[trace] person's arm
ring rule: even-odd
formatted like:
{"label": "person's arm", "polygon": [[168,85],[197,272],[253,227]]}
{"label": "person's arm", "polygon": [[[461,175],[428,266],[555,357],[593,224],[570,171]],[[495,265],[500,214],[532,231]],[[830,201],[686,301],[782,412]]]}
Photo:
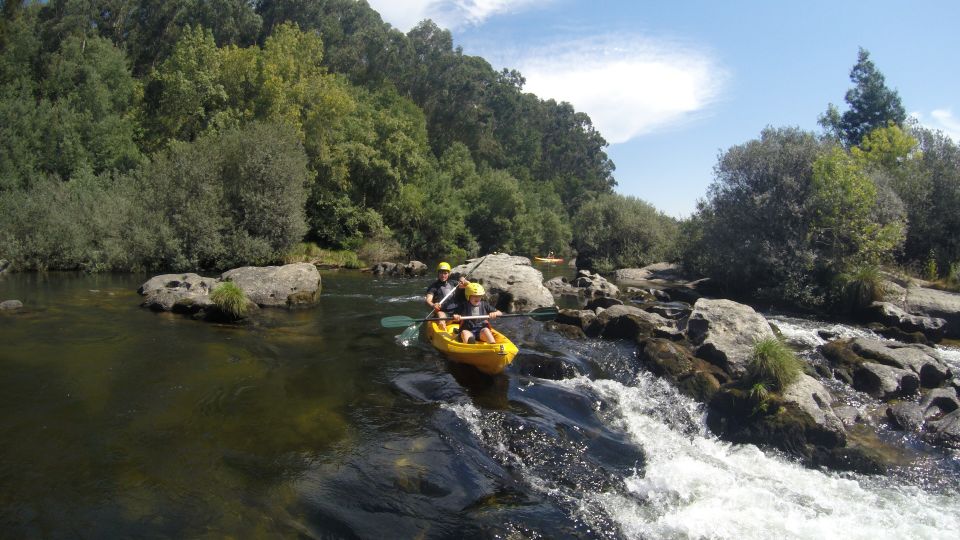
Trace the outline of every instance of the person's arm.
{"label": "person's arm", "polygon": [[435,303],[434,305],[433,298],[434,294],[431,290],[426,293],[425,298],[425,303],[431,307],[431,308],[435,308]]}
{"label": "person's arm", "polygon": [[488,303],[487,302],[486,306],[490,320],[494,320],[495,319],[499,316],[503,314],[501,311],[497,310],[492,306]]}

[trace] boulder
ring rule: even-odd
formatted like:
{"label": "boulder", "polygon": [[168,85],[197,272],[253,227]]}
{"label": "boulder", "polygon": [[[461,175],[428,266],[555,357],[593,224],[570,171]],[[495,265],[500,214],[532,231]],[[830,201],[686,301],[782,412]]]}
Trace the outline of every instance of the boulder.
{"label": "boulder", "polygon": [[579,270],[576,277],[572,283],[572,285],[580,290],[582,294],[588,298],[601,297],[615,297],[619,295],[619,288],[610,282],[599,274],[594,274],[586,270]]}
{"label": "boulder", "polygon": [[671,283],[686,282],[687,280],[683,274],[679,266],[671,263],[662,262],[649,265],[642,268],[631,268],[619,269],[614,272],[614,280],[618,285],[625,286],[646,287],[652,285],[660,285]]}
{"label": "boulder", "polygon": [[656,335],[660,329],[667,331],[657,337],[667,337],[670,329],[675,329],[674,322],[653,313],[647,312],[639,308],[620,304],[614,305],[607,309],[598,310],[597,317],[597,322],[600,326],[600,336],[609,339],[630,339],[638,341]]}
{"label": "boulder", "polygon": [[455,275],[466,274],[471,282],[480,282],[486,290],[489,301],[499,309],[505,312],[529,311],[537,308],[556,306],[553,296],[543,284],[541,272],[532,267],[528,258],[504,254],[490,254],[481,259],[471,259],[467,264],[459,265],[452,270]]}
{"label": "boulder", "polygon": [[923,333],[930,341],[939,342],[943,337],[946,321],[942,318],[911,315],[890,302],[875,302],[867,309],[866,314],[871,320],[888,326],[897,328],[909,334],[917,332]]}
{"label": "boulder", "polygon": [[893,342],[882,342],[865,338],[855,338],[850,343],[851,350],[861,358],[903,370],[910,370],[918,376],[920,384],[926,388],[935,388],[941,386],[952,374],[950,369],[939,357],[935,349],[921,345],[905,345]]}
{"label": "boulder", "polygon": [[853,384],[854,388],[881,400],[886,401],[896,398],[911,396],[916,393],[920,385],[919,377],[911,371],[871,362],[864,362],[853,374]]}
{"label": "boulder", "polygon": [[212,306],[209,295],[219,281],[215,278],[204,277],[194,273],[168,274],[156,276],[143,283],[137,292],[146,297],[140,305],[156,311],[169,311],[192,314]]}
{"label": "boulder", "polygon": [[820,431],[833,433],[840,445],[845,444],[846,434],[843,424],[832,408],[833,398],[826,388],[817,380],[805,374],[801,374],[797,381],[788,386],[782,393],[783,400],[788,403],[794,403],[801,410],[809,415]]}
{"label": "boulder", "polygon": [[945,388],[938,388],[925,392],[919,403],[919,408],[926,419],[936,419],[960,409],[960,400],[955,390],[949,386]]}
{"label": "boulder", "polygon": [[919,432],[923,426],[924,422],[924,416],[920,406],[912,402],[900,402],[891,406],[886,409],[886,414],[891,424],[897,429],[909,432]]}
{"label": "boulder", "polygon": [[694,356],[687,348],[668,340],[655,338],[639,342],[638,359],[653,373],[670,381],[683,393],[703,403],[708,403],[721,385],[729,381],[729,377],[720,368]]}
{"label": "boulder", "polygon": [[615,298],[605,297],[597,297],[588,301],[584,307],[584,309],[597,311],[598,309],[606,309],[616,305],[624,305],[623,301]]}
{"label": "boulder", "polygon": [[926,425],[927,433],[924,438],[935,445],[960,450],[960,410],[956,410],[937,420],[927,421]]}
{"label": "boulder", "polygon": [[261,307],[298,307],[315,305],[319,299],[321,290],[321,277],[316,267],[309,263],[295,263],[282,266],[252,267],[242,267],[224,272],[221,276],[221,280],[234,282],[242,289],[248,298]]}
{"label": "boulder", "polygon": [[550,279],[543,284],[554,296],[579,296],[581,292],[580,289],[572,285],[566,278],[558,276]]}
{"label": "boulder", "polygon": [[687,324],[687,335],[691,343],[696,346],[696,355],[718,365],[736,378],[743,374],[753,353],[753,348],[757,341],[775,336],[766,319],[754,311],[751,307],[725,299],[713,300],[700,298],[695,303]]}
{"label": "boulder", "polygon": [[378,277],[379,276],[418,277],[426,275],[428,271],[427,265],[419,261],[414,260],[406,264],[390,262],[380,262],[374,265],[368,270]]}
{"label": "boulder", "polygon": [[944,336],[953,339],[960,339],[960,294],[915,286],[909,286],[906,291],[903,309],[908,313],[925,317],[944,319],[946,323],[944,327]]}
{"label": "boulder", "polygon": [[11,311],[19,309],[23,307],[22,301],[15,300],[7,300],[0,303],[0,311]]}
{"label": "boulder", "polygon": [[200,294],[208,294],[212,289],[217,281],[217,278],[204,277],[194,273],[185,273],[181,274],[167,274],[156,276],[143,283],[137,292],[142,295],[147,295],[152,292],[163,289],[179,289]]}

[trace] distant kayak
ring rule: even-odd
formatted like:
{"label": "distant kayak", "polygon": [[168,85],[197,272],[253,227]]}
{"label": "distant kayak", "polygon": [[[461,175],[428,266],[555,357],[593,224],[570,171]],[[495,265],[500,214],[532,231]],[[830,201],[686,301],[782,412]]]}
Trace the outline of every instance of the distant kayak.
{"label": "distant kayak", "polygon": [[538,257],[534,257],[534,260],[540,262],[554,263],[558,263],[563,262],[563,258],[558,258]]}
{"label": "distant kayak", "polygon": [[481,341],[471,344],[461,342],[458,337],[459,323],[447,323],[445,332],[441,329],[439,323],[429,321],[426,325],[428,335],[433,346],[453,361],[472,365],[482,372],[492,375],[500,374],[506,366],[510,364],[518,352],[518,348],[504,335],[491,328],[496,343],[490,344]]}

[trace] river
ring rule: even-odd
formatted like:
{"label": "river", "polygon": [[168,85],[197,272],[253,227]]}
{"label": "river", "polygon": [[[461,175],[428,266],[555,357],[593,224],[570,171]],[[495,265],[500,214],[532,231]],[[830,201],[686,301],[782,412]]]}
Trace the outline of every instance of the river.
{"label": "river", "polygon": [[[523,317],[496,323],[521,349],[516,361],[502,376],[491,378],[447,361],[426,344],[401,345],[378,321],[385,315],[423,316],[424,307],[419,297],[428,280],[382,279],[347,271],[324,273],[320,306],[302,311],[264,310],[243,326],[216,325],[140,308],[136,289],[149,275],[16,274],[0,277],[0,300],[17,298],[27,306],[17,313],[0,313],[0,536],[44,538],[192,538],[196,537],[399,538],[912,538],[956,538],[960,527],[960,457],[907,439],[900,466],[882,478],[807,469],[778,454],[716,440],[705,428],[703,409],[639,367],[632,346],[621,342],[568,340]],[[813,359],[819,323],[771,315],[787,337]],[[538,361],[560,361],[567,368],[561,380],[538,377]],[[833,387],[847,402],[865,408],[872,406],[861,396]],[[960,370],[960,351],[948,348],[944,354]],[[906,437],[888,430],[886,441]],[[840,334],[860,330],[838,326]]]}

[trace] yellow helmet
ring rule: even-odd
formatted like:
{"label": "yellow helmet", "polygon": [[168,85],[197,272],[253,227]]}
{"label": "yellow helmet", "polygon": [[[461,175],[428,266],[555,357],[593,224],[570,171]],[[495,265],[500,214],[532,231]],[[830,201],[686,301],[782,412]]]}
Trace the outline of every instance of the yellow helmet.
{"label": "yellow helmet", "polygon": [[465,293],[468,298],[472,296],[482,296],[486,293],[483,287],[480,283],[473,282],[468,284],[465,288]]}
{"label": "yellow helmet", "polygon": [[449,263],[445,262],[441,262],[437,267],[437,271],[451,271],[451,267]]}

